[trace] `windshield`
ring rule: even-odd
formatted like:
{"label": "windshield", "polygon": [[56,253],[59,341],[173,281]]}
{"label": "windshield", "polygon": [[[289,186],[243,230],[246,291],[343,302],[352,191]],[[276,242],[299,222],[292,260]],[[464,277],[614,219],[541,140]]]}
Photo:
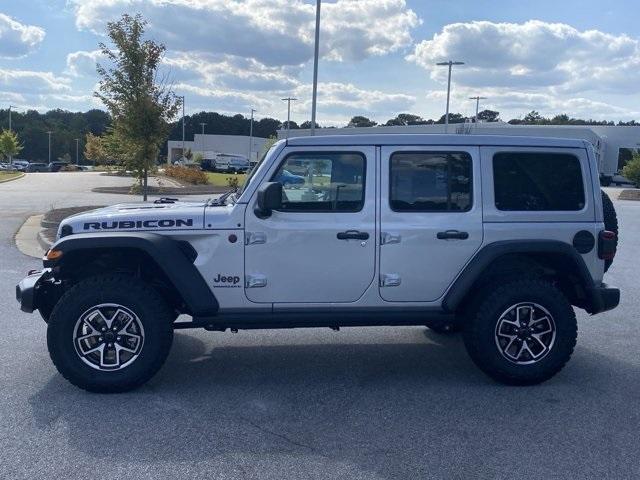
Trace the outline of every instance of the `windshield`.
{"label": "windshield", "polygon": [[279,146],[280,142],[277,142],[267,151],[265,153],[258,161],[256,165],[252,168],[243,186],[239,191],[237,195],[238,199],[247,188],[253,181],[257,172],[262,169],[262,168],[265,163],[265,159],[269,157],[270,158],[275,150],[277,146]]}

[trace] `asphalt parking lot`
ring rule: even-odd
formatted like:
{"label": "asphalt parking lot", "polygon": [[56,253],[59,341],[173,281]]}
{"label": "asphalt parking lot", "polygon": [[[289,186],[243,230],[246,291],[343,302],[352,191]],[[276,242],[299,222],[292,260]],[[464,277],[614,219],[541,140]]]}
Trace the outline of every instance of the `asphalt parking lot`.
{"label": "asphalt parking lot", "polygon": [[459,336],[440,337],[423,328],[368,328],[225,333],[177,332],[171,356],[159,374],[137,392],[109,396],[89,394],[70,385],[55,371],[46,351],[45,325],[37,315],[21,314],[14,298],[14,286],[29,269],[40,267],[38,260],[20,254],[11,237],[29,214],[45,212],[51,199],[58,207],[83,201],[89,204],[123,201],[123,196],[96,197],[86,192],[92,180],[59,198],[57,185],[39,177],[38,201],[23,179],[0,186],[0,317],[0,478],[294,478],[298,479],[531,478],[640,478],[640,380],[638,271],[640,267],[640,202],[615,201],[621,224],[620,251],[606,279],[623,290],[620,308],[592,318],[579,311],[579,342],[572,360],[560,375],[537,387],[506,387],[490,381],[470,362]]}

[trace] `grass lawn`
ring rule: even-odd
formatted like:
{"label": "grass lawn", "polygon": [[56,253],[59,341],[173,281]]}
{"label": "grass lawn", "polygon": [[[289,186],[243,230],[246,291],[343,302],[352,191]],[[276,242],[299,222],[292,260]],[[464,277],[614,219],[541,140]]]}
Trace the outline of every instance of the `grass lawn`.
{"label": "grass lawn", "polygon": [[228,186],[227,178],[238,178],[239,186],[243,186],[247,176],[246,174],[235,174],[225,173],[209,172],[205,172],[209,180],[209,183],[214,186],[224,187]]}
{"label": "grass lawn", "polygon": [[19,172],[4,172],[0,171],[0,182],[4,180],[7,180],[21,175],[23,173]]}

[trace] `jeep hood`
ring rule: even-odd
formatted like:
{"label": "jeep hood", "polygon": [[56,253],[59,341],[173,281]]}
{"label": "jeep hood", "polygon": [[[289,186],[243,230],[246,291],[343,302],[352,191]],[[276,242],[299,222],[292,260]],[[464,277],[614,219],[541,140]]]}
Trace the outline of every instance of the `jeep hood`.
{"label": "jeep hood", "polygon": [[205,209],[221,210],[214,216],[221,220],[228,215],[229,207],[207,207],[206,201],[177,201],[173,203],[158,204],[150,203],[137,203],[119,204],[76,214],[65,219],[61,223],[58,230],[58,238],[71,234],[92,233],[103,231],[151,231],[155,232],[164,231],[197,230],[204,228]]}

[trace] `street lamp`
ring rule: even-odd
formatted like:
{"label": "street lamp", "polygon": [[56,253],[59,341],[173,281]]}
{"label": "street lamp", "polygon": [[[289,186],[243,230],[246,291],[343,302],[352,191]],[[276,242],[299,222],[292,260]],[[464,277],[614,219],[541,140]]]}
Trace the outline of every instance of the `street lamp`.
{"label": "street lamp", "polygon": [[182,101],[182,153],[182,159],[186,158],[185,155],[185,97],[184,95],[182,96],[178,96]]}
{"label": "street lamp", "polygon": [[475,122],[477,125],[478,121],[479,109],[479,104],[480,100],[484,100],[488,98],[486,97],[477,96],[473,97],[469,97],[470,100],[476,100],[476,107]]}
{"label": "street lamp", "polygon": [[251,161],[252,153],[252,149],[253,145],[252,144],[253,131],[254,113],[257,111],[251,107],[250,133],[249,140],[249,153],[248,157],[250,163]]}
{"label": "street lamp", "polygon": [[48,161],[50,165],[51,163],[51,139],[52,131],[48,131],[46,132],[48,135]]}
{"label": "street lamp", "polygon": [[15,106],[11,105],[9,105],[9,111],[8,109],[9,115],[9,130],[12,131],[12,108],[16,108]]}
{"label": "street lamp", "polygon": [[321,0],[316,0],[316,12],[315,35],[314,60],[313,85],[312,100],[311,130],[310,135],[315,136],[316,120],[317,90],[318,72],[319,48],[320,22]]}
{"label": "street lamp", "polygon": [[290,126],[290,122],[291,102],[293,101],[297,101],[297,98],[287,97],[289,98],[283,98],[282,101],[286,101],[288,106],[287,107],[287,121],[286,136],[287,140],[289,138]]}
{"label": "street lamp", "polygon": [[[12,129],[12,108],[16,108],[14,106],[10,105],[9,106],[9,111],[8,109],[9,117],[9,130],[11,133]],[[9,165],[13,165],[12,160],[12,156],[9,156]]]}
{"label": "street lamp", "polygon": [[77,138],[75,138],[76,146],[76,165],[79,165],[79,139]]}
{"label": "street lamp", "polygon": [[448,133],[449,121],[450,96],[451,89],[451,85],[452,67],[457,66],[464,65],[464,62],[455,61],[451,61],[437,63],[436,65],[441,66],[448,66],[448,76],[447,99],[446,109],[445,124],[445,133]]}
{"label": "street lamp", "polygon": [[202,157],[204,160],[204,129],[207,124],[207,123],[202,122],[200,123],[202,130],[202,138],[201,143]]}

